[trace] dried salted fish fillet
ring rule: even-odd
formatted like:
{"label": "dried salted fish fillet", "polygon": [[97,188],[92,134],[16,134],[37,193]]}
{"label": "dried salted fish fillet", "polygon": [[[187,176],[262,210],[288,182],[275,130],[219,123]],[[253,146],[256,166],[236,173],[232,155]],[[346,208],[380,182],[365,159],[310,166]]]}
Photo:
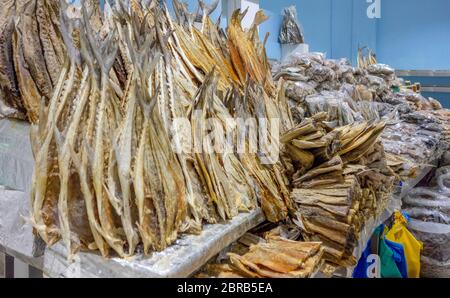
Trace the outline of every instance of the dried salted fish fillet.
{"label": "dried salted fish fillet", "polygon": [[53,85],[57,80],[61,69],[61,65],[63,62],[64,56],[62,56],[63,50],[61,49],[62,41],[57,28],[53,27],[56,25],[52,21],[51,14],[59,13],[59,5],[58,1],[55,1],[57,7],[51,7],[51,4],[44,0],[45,1],[36,1],[36,7],[35,11],[36,17],[36,23],[37,23],[40,42],[42,46],[42,51],[46,67],[47,70]]}
{"label": "dried salted fish fillet", "polygon": [[33,223],[36,230],[42,239],[48,244],[52,244],[59,240],[59,233],[56,226],[57,222],[56,216],[57,194],[59,190],[59,177],[57,168],[58,164],[54,152],[56,145],[52,135],[56,124],[53,118],[58,119],[67,98],[69,96],[70,88],[73,82],[76,70],[72,67],[68,76],[68,79],[64,85],[67,73],[67,64],[62,72],[53,97],[50,103],[48,114],[49,121],[45,124],[46,129],[39,141],[39,150],[36,154],[35,159],[35,168],[33,176],[32,201],[33,207]]}
{"label": "dried salted fish fillet", "polygon": [[308,119],[304,120],[301,124],[296,127],[293,128],[287,132],[282,136],[280,140],[282,143],[286,143],[291,141],[299,136],[308,135],[312,133],[316,133],[318,129],[313,121],[314,120],[308,118]]}
{"label": "dried salted fish fillet", "polygon": [[[4,0],[0,2],[2,9],[0,13],[0,95],[0,100],[2,107],[0,111],[0,117],[10,117],[15,116],[20,118],[24,118],[26,113],[20,99],[20,93],[14,67],[14,55],[13,51],[15,40],[13,40],[14,28],[14,15],[15,5],[14,1]],[[8,107],[9,109],[3,108]]]}
{"label": "dried salted fish fillet", "polygon": [[57,127],[55,127],[56,141],[58,148],[58,154],[59,172],[61,183],[58,201],[58,212],[61,234],[64,242],[65,242],[68,252],[69,257],[71,259],[76,250],[73,246],[73,239],[74,237],[71,232],[71,226],[69,216],[69,180],[71,177],[71,153],[70,148],[74,147],[76,135],[81,118],[83,110],[88,98],[86,90],[88,90],[86,86],[87,80],[87,68],[84,73],[80,88],[82,95],[78,93],[79,100],[74,104],[75,108],[74,115],[73,113],[71,123],[63,135],[59,131]]}
{"label": "dried salted fish fillet", "polygon": [[250,252],[245,255],[244,257],[248,262],[252,262],[253,264],[263,266],[271,270],[282,273],[287,273],[301,266],[303,259],[300,259],[269,248],[266,248],[262,245],[250,247]]}
{"label": "dried salted fish fillet", "polygon": [[32,123],[36,123],[38,119],[41,95],[36,84],[31,75],[29,71],[26,67],[26,63],[24,57],[24,53],[23,46],[21,41],[21,33],[16,31],[13,37],[14,42],[15,46],[14,55],[14,65],[21,97],[23,100],[23,105],[27,112],[27,117]]}
{"label": "dried salted fish fillet", "polygon": [[339,205],[349,205],[351,199],[350,195],[350,191],[345,189],[344,191],[339,192],[339,190],[331,190],[328,192],[322,192],[309,189],[294,189],[291,195],[292,197],[297,203],[302,204],[315,205],[321,202],[326,204]]}
{"label": "dried salted fish fillet", "polygon": [[286,144],[287,151],[290,157],[294,160],[300,162],[301,165],[303,170],[305,171],[309,169],[313,166],[314,162],[314,155],[311,153],[305,150],[300,149],[296,146],[293,146],[289,144]]}
{"label": "dried salted fish fillet", "polygon": [[256,50],[249,38],[244,38],[245,34],[241,26],[240,19],[240,11],[236,10],[231,17],[228,29],[229,46],[230,48],[232,62],[239,67],[238,73],[243,84],[246,78],[247,73],[251,79],[263,86],[268,95],[274,95],[275,89],[269,70],[263,68],[268,65],[259,59],[260,56],[257,55]]}
{"label": "dried salted fish fillet", "polygon": [[315,177],[321,175],[336,171],[341,171],[343,170],[343,166],[342,159],[338,156],[335,157],[329,161],[311,170],[301,177],[295,180],[294,182],[296,183],[300,183],[305,181],[310,180]]}
{"label": "dried salted fish fillet", "polygon": [[231,268],[244,275],[250,277],[286,278],[301,277],[307,277],[315,271],[322,258],[323,251],[320,243],[297,242],[279,238],[277,239],[270,239],[268,243],[261,243],[251,246],[250,251],[241,256],[234,253],[229,253],[231,264]]}

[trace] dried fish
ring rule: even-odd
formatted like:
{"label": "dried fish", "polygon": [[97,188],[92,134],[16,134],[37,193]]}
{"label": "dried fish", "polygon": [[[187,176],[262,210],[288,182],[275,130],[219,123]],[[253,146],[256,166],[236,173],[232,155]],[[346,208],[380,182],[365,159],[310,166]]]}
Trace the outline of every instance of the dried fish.
{"label": "dried fish", "polygon": [[299,242],[278,238],[269,239],[267,243],[261,243],[251,246],[249,252],[241,256],[234,253],[229,253],[232,270],[237,272],[237,274],[247,277],[286,278],[307,278],[312,276],[318,269],[321,265],[323,250],[320,242]]}
{"label": "dried fish", "polygon": [[[41,238],[50,245],[62,238],[71,259],[78,250],[99,250],[104,257],[115,255],[126,257],[135,254],[137,247],[142,245],[144,253],[167,248],[184,232],[199,233],[204,223],[215,223],[233,218],[240,212],[248,212],[260,205],[269,220],[275,222],[286,219],[289,212],[294,215],[295,209],[290,197],[284,166],[270,149],[278,145],[277,123],[264,124],[263,119],[282,119],[281,132],[291,129],[293,124],[282,84],[275,88],[262,43],[257,39],[256,25],[266,19],[261,11],[249,31],[243,31],[240,22],[240,16],[237,12],[229,29],[233,37],[227,38],[208,17],[211,7],[202,6],[202,30],[195,29],[192,22],[199,19],[186,14],[182,4],[176,2],[178,22],[173,22],[166,6],[153,2],[147,6],[131,0],[129,8],[119,1],[107,19],[101,15],[96,3],[84,2],[77,20],[71,20],[67,14],[69,7],[65,4],[54,6],[44,1],[27,6],[27,21],[22,26],[32,26],[37,22],[48,27],[32,38],[19,29],[14,35],[17,39],[18,79],[19,85],[27,80],[35,84],[22,85],[22,93],[34,94],[32,100],[44,95],[39,105],[39,117],[33,117],[32,141],[36,159],[32,197],[34,227]],[[257,135],[244,143],[260,142],[261,152],[238,151],[238,132],[229,139],[214,138],[215,144],[205,141],[208,131],[203,129],[209,119],[214,119],[217,128],[226,132],[233,116],[255,117],[268,141],[263,143]],[[177,128],[175,124],[181,118],[189,122],[189,129]],[[30,48],[38,49],[41,56],[38,64],[31,55]],[[30,102],[29,113],[36,115],[36,102]],[[200,140],[200,151],[188,147]],[[59,28],[54,16],[59,10],[61,14]],[[42,67],[46,71],[37,75],[35,67]],[[24,67],[26,62],[34,64],[30,71]],[[58,65],[64,62],[61,73],[57,76]],[[50,42],[61,42],[54,48],[49,48]],[[34,16],[32,7],[36,7],[38,15]],[[38,45],[38,37],[46,42]],[[53,97],[46,96],[54,90]],[[215,146],[228,150],[216,150]]]}

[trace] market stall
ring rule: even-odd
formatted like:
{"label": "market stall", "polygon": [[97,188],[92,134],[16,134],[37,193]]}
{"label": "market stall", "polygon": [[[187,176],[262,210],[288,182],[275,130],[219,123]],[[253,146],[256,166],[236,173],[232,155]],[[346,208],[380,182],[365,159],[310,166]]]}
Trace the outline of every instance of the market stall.
{"label": "market stall", "polygon": [[[448,169],[441,167],[437,172],[433,189],[415,188],[448,159],[450,132],[450,114],[436,101],[406,87],[390,66],[378,63],[372,52],[366,57],[359,53],[358,66],[352,66],[347,59],[331,60],[322,53],[310,53],[304,48],[292,47],[281,61],[270,64],[257,27],[267,19],[263,11],[257,12],[250,26],[242,26],[247,11],[236,10],[229,17],[227,29],[213,22],[209,16],[217,5],[209,6],[202,2],[197,13],[191,13],[183,2],[173,1],[174,18],[164,3],[152,2],[146,6],[134,1],[101,11],[96,1],[85,1],[80,10],[63,2],[59,4],[44,0],[34,0],[22,8],[26,14],[12,26],[12,11],[5,8],[1,34],[10,47],[0,59],[2,74],[0,100],[0,250],[40,270],[48,277],[306,277],[353,276],[375,234],[384,244],[394,212],[397,223],[412,216],[409,226],[425,244],[425,263],[448,267],[447,253],[437,256],[428,252],[437,245],[433,235],[434,227],[427,222],[430,215],[446,239],[447,214],[422,197],[429,194],[445,206],[448,202]],[[280,39],[287,44],[304,44],[304,38],[293,7],[286,11]],[[37,37],[31,33],[43,24],[49,25]]]}

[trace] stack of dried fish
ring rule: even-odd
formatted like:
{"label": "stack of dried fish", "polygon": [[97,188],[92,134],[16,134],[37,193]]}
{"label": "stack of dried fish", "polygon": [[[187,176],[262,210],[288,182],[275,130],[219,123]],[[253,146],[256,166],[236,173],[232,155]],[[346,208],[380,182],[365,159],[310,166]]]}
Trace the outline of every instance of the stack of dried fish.
{"label": "stack of dried fish", "polygon": [[204,273],[197,276],[199,277],[205,277],[234,278],[238,277],[251,278],[307,278],[312,276],[322,266],[323,262],[322,258],[323,252],[320,242],[301,242],[289,240],[277,237],[273,237],[266,240],[262,239],[259,243],[251,245],[248,252],[242,254],[232,253],[228,253],[229,259],[227,263],[221,264],[211,264],[206,266]]}
{"label": "stack of dried fish", "polygon": [[[155,1],[144,7],[138,1],[118,2],[110,18],[105,19],[96,13],[96,6],[83,5],[79,20],[69,20],[63,0],[60,29],[65,45],[64,62],[49,102],[41,100],[39,120],[32,130],[32,142],[36,164],[32,194],[34,229],[49,246],[62,238],[67,247],[69,257],[81,249],[99,250],[104,257],[113,252],[122,257],[133,255],[138,245],[143,244],[144,252],[166,249],[183,232],[200,233],[203,223],[218,223],[255,208],[259,202],[268,220],[275,222],[285,219],[294,209],[291,203],[283,166],[278,160],[278,152],[271,154],[270,146],[277,146],[277,123],[259,123],[267,141],[253,135],[245,141],[261,145],[258,152],[236,150],[238,137],[236,132],[225,140],[220,136],[208,139],[206,126],[209,119],[215,120],[214,129],[226,132],[234,116],[262,120],[283,118],[281,132],[292,127],[282,87],[276,87],[272,80],[263,45],[258,38],[256,26],[266,18],[259,12],[250,31],[243,31],[240,22],[245,14],[233,13],[227,35],[203,13],[201,31],[192,25],[198,17],[188,13],[184,6],[175,1],[177,23],[172,20],[165,5]],[[181,118],[183,125],[176,125]]]}
{"label": "stack of dried fish", "polygon": [[[367,66],[362,68],[353,68],[346,59],[336,60],[325,59],[324,55],[319,53],[308,53],[310,54],[291,55],[288,60],[280,64],[274,64],[273,73],[276,80],[282,78],[286,80],[286,92],[296,120],[300,122],[304,116],[312,116],[318,110],[331,112],[329,121],[336,121],[340,123],[349,124],[355,121],[361,121],[359,117],[368,120],[378,119],[399,105],[405,105],[414,110],[438,110],[442,108],[436,100],[428,99],[417,93],[402,87],[403,83],[401,79],[397,78],[393,69],[387,65],[371,63]],[[336,107],[343,112],[334,115],[330,109]],[[401,92],[394,93],[391,89],[393,87],[400,87]],[[348,115],[353,115],[353,117],[344,117]]]}
{"label": "stack of dried fish", "polygon": [[[388,124],[386,129],[382,136],[382,140],[387,156],[388,165],[403,182],[417,175],[421,166],[432,162],[447,150],[448,142],[445,138],[445,120],[432,120],[434,114],[438,118],[445,118],[446,112],[435,100],[425,98],[420,94],[402,87],[402,80],[396,77],[393,69],[386,65],[378,64],[373,61],[362,68],[353,68],[346,60],[327,60],[323,55],[316,53],[292,55],[289,60],[273,67],[274,79],[284,79],[285,92],[295,124],[301,123],[304,119],[320,112],[327,112],[327,126],[336,127],[363,121],[385,120]],[[394,92],[390,89],[395,86],[400,88],[401,92]]]}
{"label": "stack of dried fish", "polygon": [[[343,126],[335,129],[331,129],[326,121],[327,117],[327,113],[322,112],[315,115],[311,118],[307,118],[294,128],[288,131],[281,137],[281,142],[285,145],[286,152],[296,165],[294,165],[298,170],[294,176],[302,175],[315,166],[321,165],[331,160],[338,154],[344,163],[351,163],[360,160],[371,149],[377,141],[385,126],[385,122],[379,122],[372,124],[366,122],[362,122],[358,124]],[[296,176],[294,183],[300,179],[299,183],[306,180]]]}
{"label": "stack of dried fish", "polygon": [[365,223],[369,218],[378,216],[385,207],[392,193],[395,178],[387,167],[383,148],[378,139],[386,125],[382,122],[371,124],[364,122],[330,130],[324,121],[327,115],[319,114],[312,118],[307,118],[299,125],[285,134],[281,139],[285,145],[286,153],[291,158],[293,167],[296,171],[292,176],[291,183],[293,188],[291,196],[298,206],[297,218],[296,222],[302,230],[302,236],[309,241],[320,241],[324,244],[325,258],[333,263],[345,266],[353,265],[355,261],[352,254],[358,243],[359,234]]}

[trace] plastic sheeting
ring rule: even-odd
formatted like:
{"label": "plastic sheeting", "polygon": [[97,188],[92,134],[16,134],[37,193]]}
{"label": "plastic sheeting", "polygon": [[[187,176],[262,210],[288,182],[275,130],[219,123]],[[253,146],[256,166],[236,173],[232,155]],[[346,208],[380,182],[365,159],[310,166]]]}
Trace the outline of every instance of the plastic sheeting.
{"label": "plastic sheeting", "polygon": [[26,192],[31,184],[34,162],[32,154],[29,133],[30,135],[30,126],[27,122],[9,119],[2,119],[0,122],[0,185],[4,186],[10,189]]}
{"label": "plastic sheeting", "polygon": [[0,187],[0,249],[13,256],[18,256],[25,261],[32,264],[33,264],[39,260],[33,259],[43,253],[43,246],[37,241],[35,239],[32,233],[32,227],[30,221],[28,220],[30,212],[29,194],[24,192],[9,190],[3,187]]}
{"label": "plastic sheeting", "polygon": [[280,33],[279,36],[279,40],[281,44],[300,44],[304,43],[304,39],[301,27],[297,20],[297,12],[295,6],[291,6],[284,9],[283,14],[284,15]]}
{"label": "plastic sheeting", "polygon": [[432,182],[433,187],[421,187],[415,188],[408,193],[403,202],[404,207],[403,211],[409,215],[411,220],[408,226],[411,231],[418,239],[424,243],[421,277],[450,277],[450,176],[450,166],[437,169],[435,173],[435,178]]}
{"label": "plastic sheeting", "polygon": [[30,125],[26,122],[12,119],[1,119],[0,122],[0,249],[13,256],[20,258],[25,262],[38,267],[42,264],[41,260],[37,257],[43,254],[44,248],[43,243],[35,238],[32,233],[32,227],[29,220],[30,214],[30,189],[34,164],[29,136]]}

